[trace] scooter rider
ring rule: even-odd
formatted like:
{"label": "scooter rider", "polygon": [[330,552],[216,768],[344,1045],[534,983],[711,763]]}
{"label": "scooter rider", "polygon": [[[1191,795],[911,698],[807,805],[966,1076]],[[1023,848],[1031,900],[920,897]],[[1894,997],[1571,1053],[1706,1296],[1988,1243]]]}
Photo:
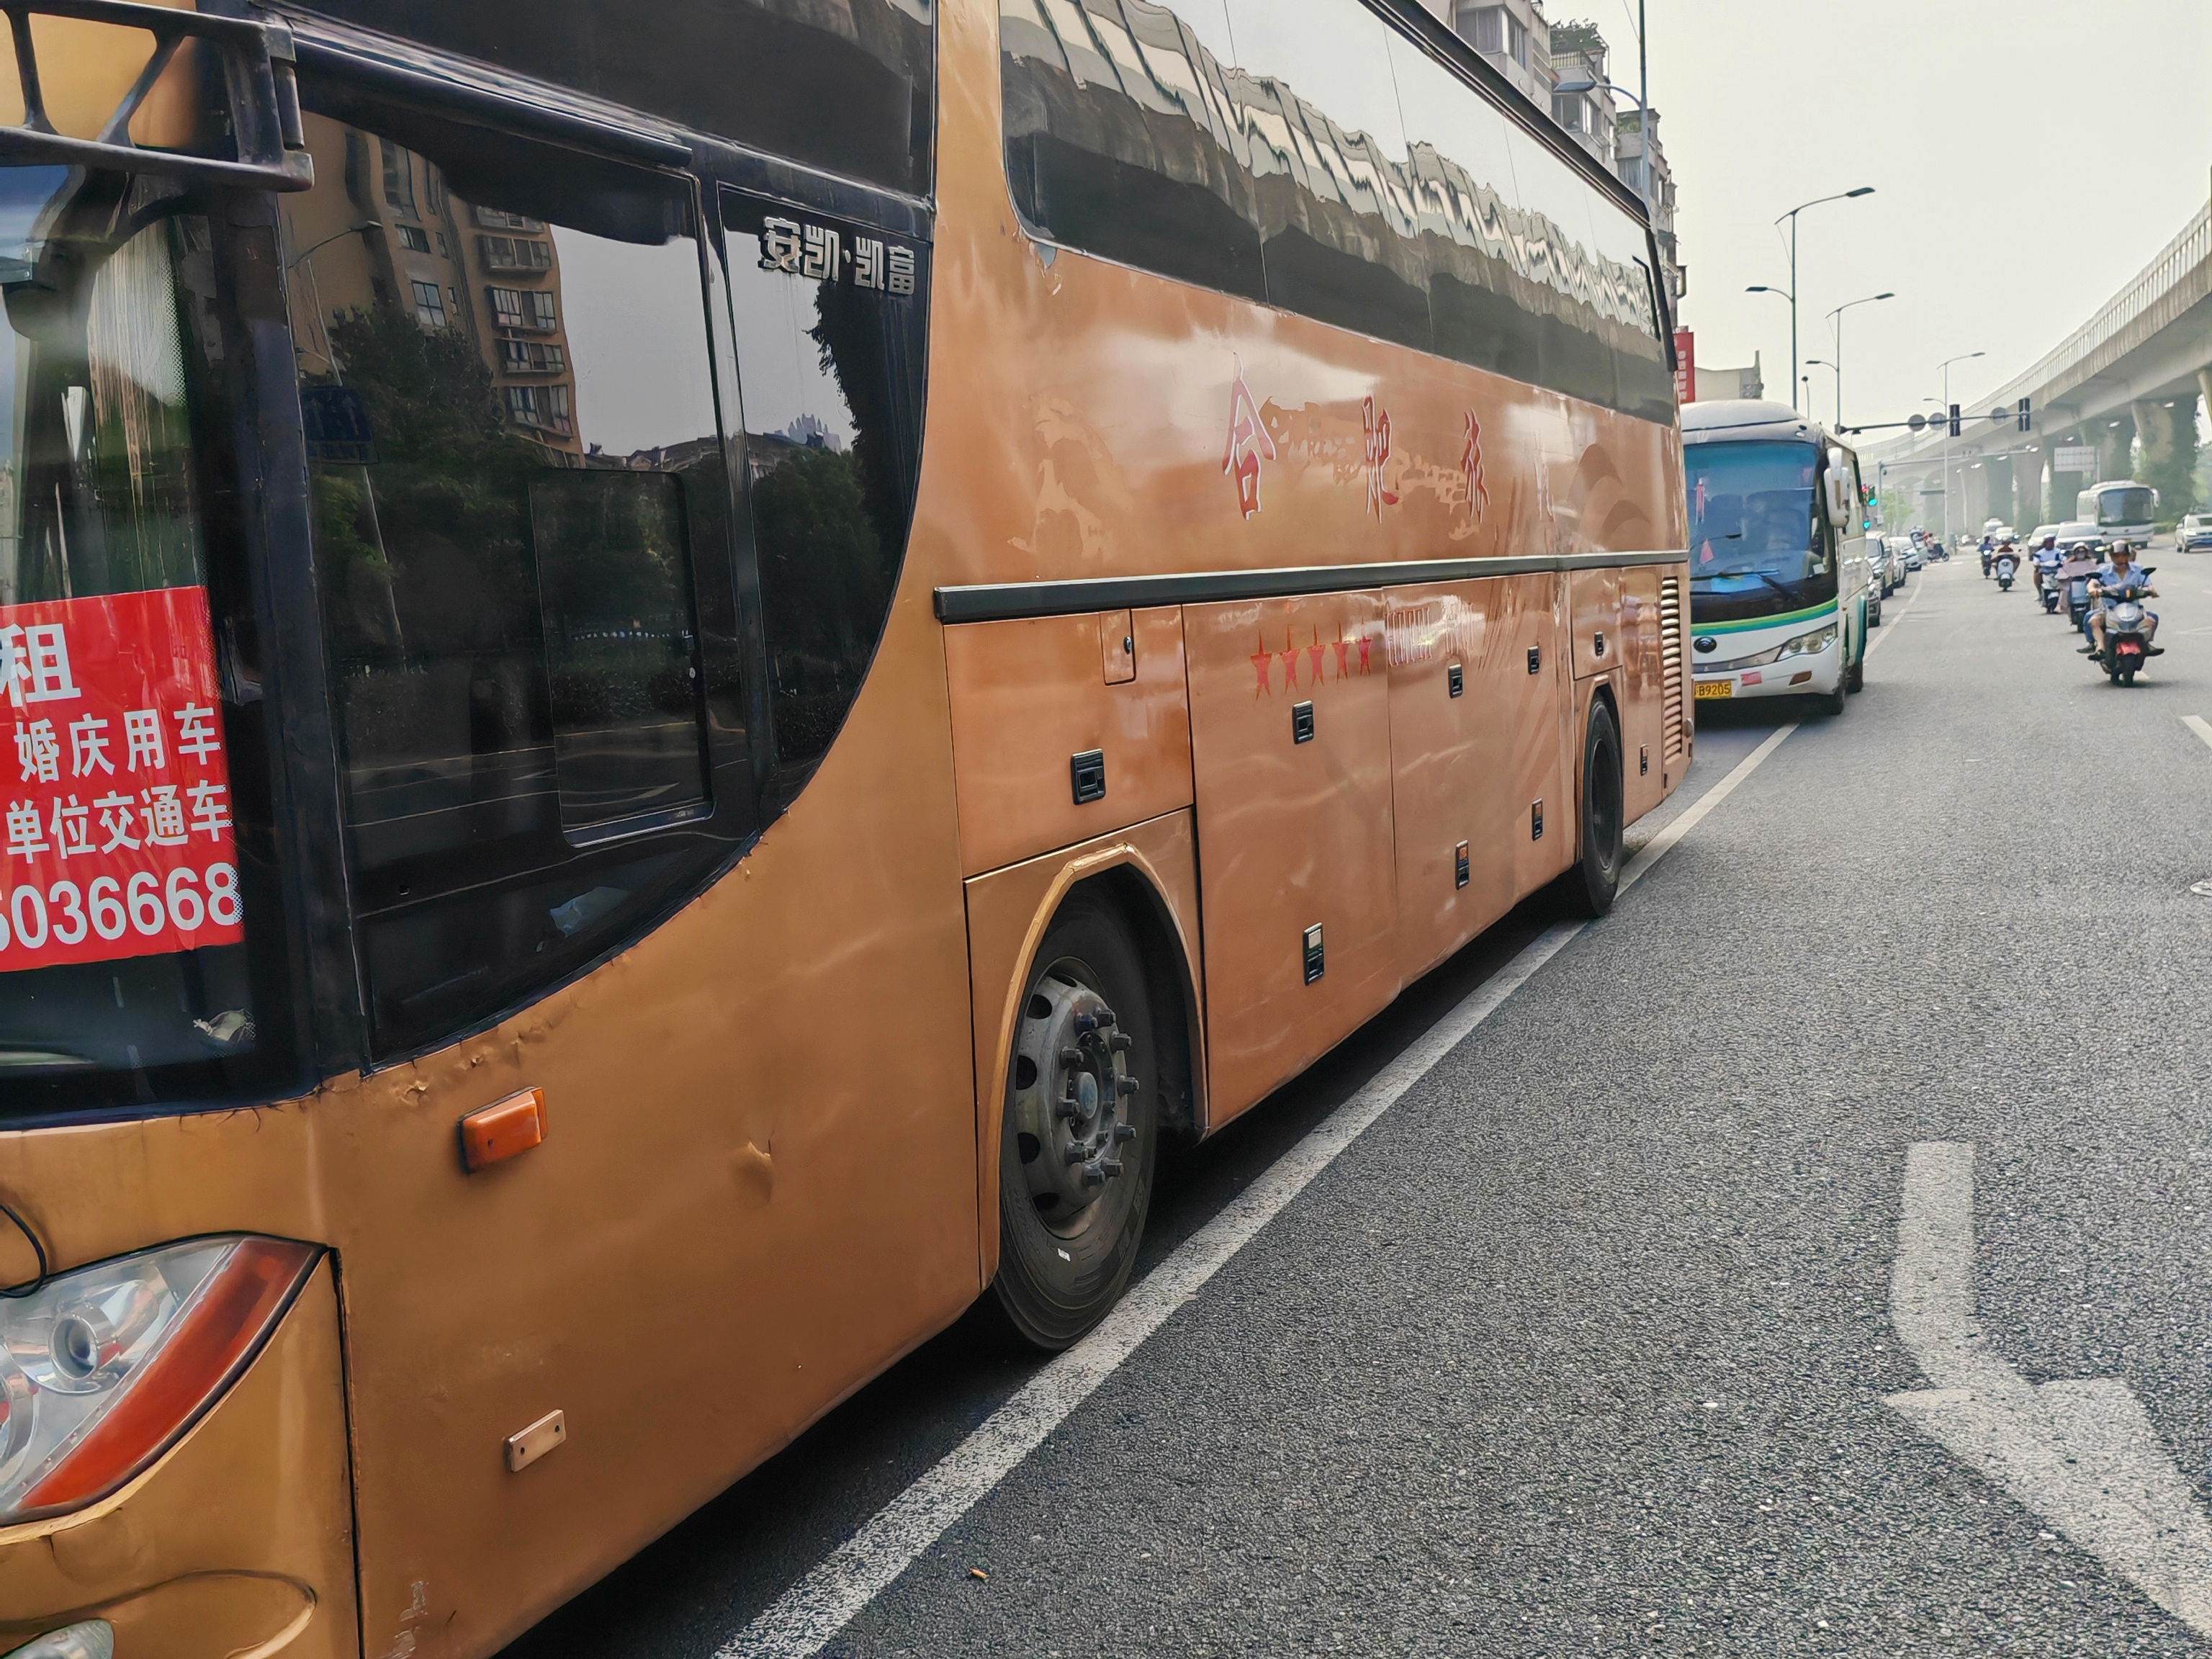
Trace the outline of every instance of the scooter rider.
{"label": "scooter rider", "polygon": [[[2104,648],[2106,600],[2132,597],[2137,599],[2158,596],[2143,571],[2133,564],[2130,545],[2124,540],[2112,543],[2108,558],[2100,566],[2088,587],[2093,606],[2084,623],[2091,641],[2081,653],[2101,657]],[[2143,633],[2147,648],[2154,642],[2159,620],[2157,615],[2146,608]]]}
{"label": "scooter rider", "polygon": [[1993,560],[1993,538],[1986,532],[1981,538],[1979,548],[1982,572],[1984,579],[1988,579],[1991,573]]}
{"label": "scooter rider", "polygon": [[2064,561],[2057,548],[2055,535],[2045,535],[2033,556],[2037,588],[2040,592]]}

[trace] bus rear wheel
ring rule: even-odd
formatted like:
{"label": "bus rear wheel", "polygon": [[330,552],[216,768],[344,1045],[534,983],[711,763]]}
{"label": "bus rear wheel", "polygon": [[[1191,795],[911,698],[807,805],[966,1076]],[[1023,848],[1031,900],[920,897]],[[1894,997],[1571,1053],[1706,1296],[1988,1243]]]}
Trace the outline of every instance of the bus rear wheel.
{"label": "bus rear wheel", "polygon": [[1567,910],[1578,916],[1598,917],[1609,912],[1617,893],[1622,862],[1625,823],[1622,748],[1611,705],[1601,698],[1592,703],[1586,728],[1581,796],[1580,858],[1559,881],[1559,892]]}
{"label": "bus rear wheel", "polygon": [[1000,1157],[1000,1261],[993,1286],[997,1309],[1015,1335],[1034,1347],[1054,1352],[1072,1345],[1104,1317],[1127,1284],[1147,1215],[1158,1152],[1161,1069],[1154,1015],[1138,941],[1119,911],[1100,896],[1078,891],[1066,903],[1045,934],[1017,1026]]}

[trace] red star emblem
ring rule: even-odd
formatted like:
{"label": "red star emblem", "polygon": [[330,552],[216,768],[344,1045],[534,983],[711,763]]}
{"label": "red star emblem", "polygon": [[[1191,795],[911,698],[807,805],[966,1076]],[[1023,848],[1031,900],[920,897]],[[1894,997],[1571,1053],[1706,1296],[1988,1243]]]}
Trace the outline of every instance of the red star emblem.
{"label": "red star emblem", "polygon": [[1322,683],[1324,655],[1327,647],[1317,641],[1317,635],[1316,641],[1306,649],[1310,663],[1310,678],[1315,684]]}
{"label": "red star emblem", "polygon": [[1370,672],[1370,655],[1372,641],[1370,636],[1364,634],[1357,641],[1359,660],[1359,671],[1363,675]]}
{"label": "red star emblem", "polygon": [[1297,684],[1297,659],[1299,653],[1297,647],[1290,645],[1286,637],[1286,649],[1279,654],[1284,665],[1285,675],[1286,690],[1295,690]]}
{"label": "red star emblem", "polygon": [[1262,641],[1260,651],[1251,655],[1249,659],[1255,669],[1257,682],[1255,695],[1255,698],[1261,694],[1271,694],[1270,667],[1273,659],[1273,654],[1267,650]]}
{"label": "red star emblem", "polygon": [[1352,642],[1340,638],[1334,644],[1338,669],[1338,678],[1340,681],[1348,673],[1348,659]]}

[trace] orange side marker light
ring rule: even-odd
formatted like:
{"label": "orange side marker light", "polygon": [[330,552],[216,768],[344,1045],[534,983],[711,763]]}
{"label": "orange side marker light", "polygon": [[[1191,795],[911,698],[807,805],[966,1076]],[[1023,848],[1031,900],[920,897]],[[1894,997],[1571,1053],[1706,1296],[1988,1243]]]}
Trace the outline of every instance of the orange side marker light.
{"label": "orange side marker light", "polygon": [[472,1173],[537,1147],[544,1140],[547,1131],[546,1109],[542,1089],[532,1087],[471,1113],[461,1119],[459,1125],[462,1158],[465,1170]]}

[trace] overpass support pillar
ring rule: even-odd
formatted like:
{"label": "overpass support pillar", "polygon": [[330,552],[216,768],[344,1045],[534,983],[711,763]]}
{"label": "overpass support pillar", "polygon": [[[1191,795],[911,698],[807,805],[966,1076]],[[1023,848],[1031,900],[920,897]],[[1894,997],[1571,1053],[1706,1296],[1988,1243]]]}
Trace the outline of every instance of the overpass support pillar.
{"label": "overpass support pillar", "polygon": [[2037,523],[2046,522],[2042,511],[2046,496],[2045,451],[2040,438],[2032,441],[2013,457],[2014,494],[2013,498],[2013,522],[2023,538]]}
{"label": "overpass support pillar", "polygon": [[2100,453],[2100,470],[2096,478],[2087,482],[2097,483],[2125,479],[2132,476],[2132,453],[2136,424],[2131,418],[2124,417],[2104,424],[2096,434]]}
{"label": "overpass support pillar", "polygon": [[2131,408],[2143,443],[2142,479],[2160,492],[2160,518],[2172,519],[2193,506],[2193,477],[2197,456],[2195,395],[2136,402]]}

